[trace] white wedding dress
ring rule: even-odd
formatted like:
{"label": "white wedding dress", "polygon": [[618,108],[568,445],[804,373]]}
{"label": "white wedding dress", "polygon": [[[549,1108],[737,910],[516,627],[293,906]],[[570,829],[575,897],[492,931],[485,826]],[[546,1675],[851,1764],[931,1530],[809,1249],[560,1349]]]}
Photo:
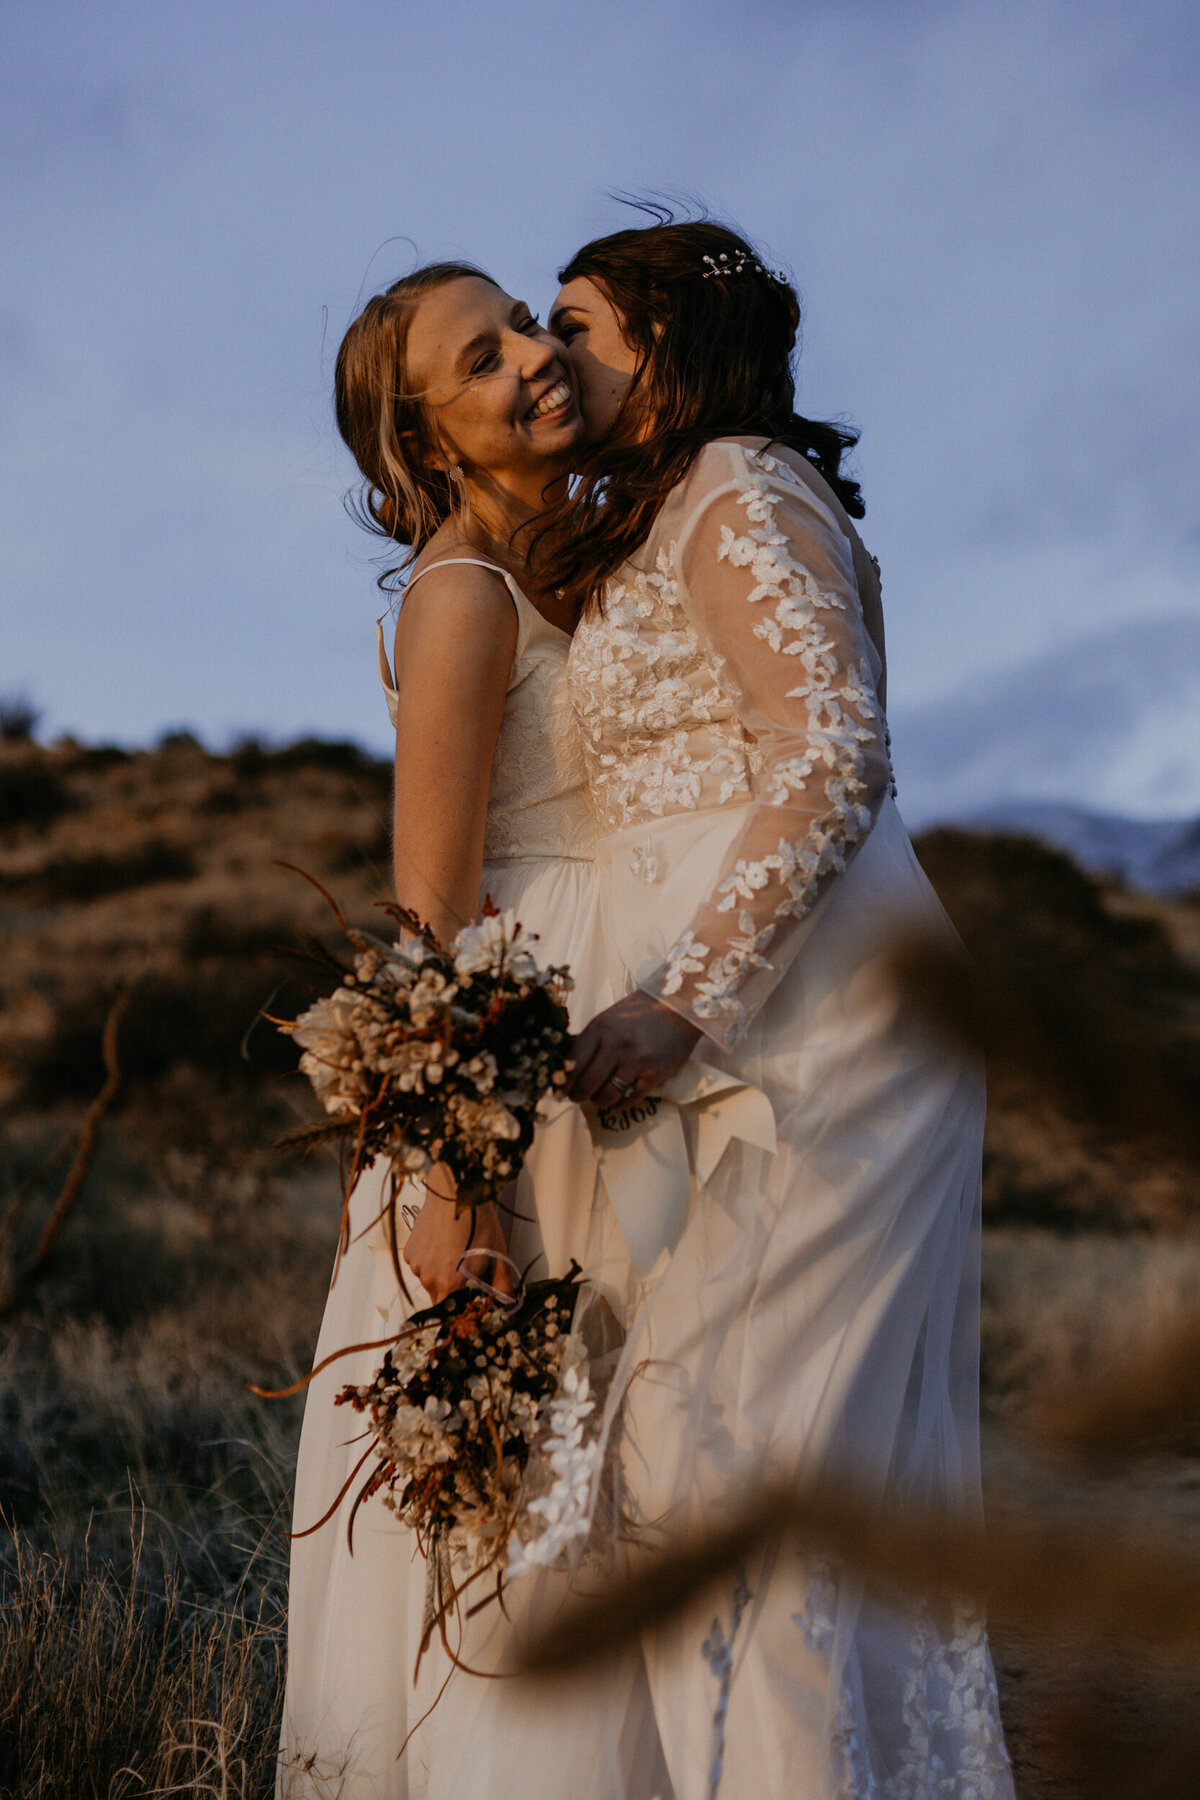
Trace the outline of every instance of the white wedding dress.
{"label": "white wedding dress", "polygon": [[[612,1452],[623,1474],[625,1514],[651,1536],[714,1524],[761,1480],[804,1482],[828,1472],[876,1498],[973,1511],[979,1506],[977,1370],[982,1071],[933,1040],[899,1003],[886,973],[888,945],[914,928],[956,941],[914,854],[893,800],[881,690],[882,656],[865,627],[850,543],[795,458],[753,440],[709,443],[572,642],[569,676],[601,832],[597,855],[617,987],[643,986],[704,1030],[696,1056],[761,1088],[775,1110],[776,1152],[735,1140],[692,1201],[681,1237],[653,1268],[609,1409]],[[919,1605],[886,1610],[851,1579],[785,1548],[768,1568],[760,1560],[643,1640],[645,1667],[673,1800],[1012,1800],[987,1642],[976,1618]],[[652,1800],[659,1788],[613,1789],[624,1800]]]}
{"label": "white wedding dress", "polygon": [[[291,1557],[287,1678],[277,1792],[281,1800],[544,1800],[663,1792],[644,1677],[631,1659],[600,1709],[585,1688],[542,1707],[510,1681],[456,1672],[436,1635],[413,1682],[425,1602],[425,1566],[413,1537],[375,1497],[358,1509],[350,1554],[346,1528],[349,1501],[318,1532],[294,1540]],[[570,638],[546,621],[505,575],[518,618],[518,639],[490,782],[482,893],[540,935],[539,961],[569,965],[575,984],[570,1010],[576,1030],[612,998],[596,926],[595,820],[565,681]],[[533,1277],[564,1274],[573,1257],[602,1289],[618,1316],[636,1311],[641,1291],[601,1188],[587,1128],[578,1107],[565,1105],[538,1131],[518,1187],[510,1249],[516,1263]],[[330,1291],[315,1358],[393,1333],[429,1297],[406,1271],[411,1299],[402,1301],[383,1232],[371,1227],[380,1210],[384,1171],[378,1166],[365,1174],[351,1198],[353,1242]],[[340,1359],[313,1381],[307,1393],[297,1475],[293,1528],[302,1532],[324,1514],[362,1455],[361,1416],[332,1404],[343,1384],[369,1382],[384,1353],[374,1348]],[[541,1592],[552,1577],[536,1576],[510,1586],[506,1614],[494,1605],[450,1634],[462,1662],[486,1673],[503,1668],[523,1591]],[[391,676],[380,633],[380,672],[394,712]],[[567,1774],[578,1754],[586,1758],[585,1777]],[[415,1208],[424,1196],[410,1187],[400,1197]]]}
{"label": "white wedding dress", "polygon": [[[483,888],[541,934],[544,958],[573,967],[575,1024],[639,983],[702,1027],[696,1058],[762,1091],[774,1112],[775,1151],[735,1134],[648,1270],[631,1265],[578,1108],[564,1108],[538,1135],[523,1179],[512,1253],[556,1276],[576,1257],[627,1333],[603,1417],[605,1457],[593,1486],[593,1533],[571,1567],[522,1576],[456,1640],[463,1662],[489,1675],[506,1669],[514,1629],[621,1560],[625,1545],[717,1523],[760,1482],[844,1475],[878,1499],[977,1508],[978,1217],[983,1096],[981,1072],[934,1043],[899,1007],[884,972],[888,942],[906,928],[950,933],[894,807],[878,688],[883,663],[864,626],[848,540],[788,455],[725,441],[709,445],[572,642],[542,619],[509,581],[521,628],[492,780]],[[789,1550],[755,1561],[597,1672],[543,1689],[454,1671],[436,1639],[412,1684],[426,1579],[411,1536],[375,1499],[359,1509],[351,1558],[341,1517],[294,1544],[279,1800],[1012,1800],[986,1638],[974,1617],[917,1605],[887,1610],[848,1577]],[[317,1355],[395,1330],[404,1315],[386,1247],[372,1240],[381,1177],[368,1174],[353,1197],[355,1242],[331,1291]],[[309,1389],[297,1479],[296,1528],[320,1518],[360,1456],[357,1417],[331,1405],[341,1384],[369,1380],[380,1351],[337,1363]],[[653,1223],[663,1184],[647,1177],[643,1213]]]}

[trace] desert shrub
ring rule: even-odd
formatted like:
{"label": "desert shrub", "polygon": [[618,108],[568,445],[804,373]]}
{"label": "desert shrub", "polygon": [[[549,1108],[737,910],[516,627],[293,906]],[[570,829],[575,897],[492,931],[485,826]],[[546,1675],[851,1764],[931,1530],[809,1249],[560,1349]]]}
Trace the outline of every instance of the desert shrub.
{"label": "desert shrub", "polygon": [[194,732],[188,728],[173,728],[162,733],[157,740],[156,748],[160,751],[204,752],[204,746]]}
{"label": "desert shrub", "polygon": [[26,742],[32,739],[41,718],[41,710],[35,706],[27,692],[17,691],[0,696],[0,739],[12,742]]}
{"label": "desert shrub", "polygon": [[231,749],[228,760],[233,773],[239,780],[253,779],[261,775],[269,765],[270,752],[259,738],[249,735],[239,739]]}
{"label": "desert shrub", "polygon": [[25,757],[15,758],[5,757],[0,762],[0,827],[48,824],[72,807],[73,799],[65,784],[40,758]]}
{"label": "desert shrub", "polygon": [[1157,921],[1147,917],[1117,916],[1105,903],[1105,884],[1082,871],[1070,857],[1030,837],[1005,833],[984,833],[946,827],[927,832],[917,839],[918,857],[969,950],[982,955],[992,944],[1019,941],[1033,952],[1065,958],[1100,957],[1107,968],[1119,968],[1160,981],[1173,982],[1183,971]]}
{"label": "desert shrub", "polygon": [[9,892],[31,904],[85,903],[116,893],[160,882],[188,880],[198,872],[195,858],[186,848],[161,839],[154,839],[135,845],[121,855],[101,852],[57,855],[29,874],[8,878]]}
{"label": "desert shrub", "polygon": [[[214,1076],[222,1088],[236,1088],[271,1080],[294,1070],[299,1058],[290,1041],[260,1016],[268,1003],[284,1017],[305,1005],[308,991],[290,982],[285,969],[274,975],[252,958],[215,958],[200,959],[176,973],[149,976],[138,983],[119,1031],[119,1059],[126,1084],[154,1082],[181,1065]],[[40,1107],[64,1098],[90,1096],[102,1083],[101,1035],[113,998],[112,988],[98,986],[60,1005],[53,1029],[27,1050],[19,1075],[22,1094],[27,1101]]]}
{"label": "desert shrub", "polygon": [[71,745],[73,766],[85,772],[100,772],[127,764],[134,760],[135,753],[115,745]]}
{"label": "desert shrub", "polygon": [[227,758],[230,770],[236,781],[253,783],[268,775],[279,772],[314,771],[354,778],[356,786],[366,791],[372,799],[385,800],[390,793],[392,773],[390,760],[376,758],[351,741],[306,737],[276,748],[265,745],[259,738],[251,736],[238,740]]}
{"label": "desert shrub", "polygon": [[269,753],[268,758],[270,765],[276,769],[315,768],[339,773],[374,775],[380,765],[359,746],[349,740],[327,740],[306,736]]}

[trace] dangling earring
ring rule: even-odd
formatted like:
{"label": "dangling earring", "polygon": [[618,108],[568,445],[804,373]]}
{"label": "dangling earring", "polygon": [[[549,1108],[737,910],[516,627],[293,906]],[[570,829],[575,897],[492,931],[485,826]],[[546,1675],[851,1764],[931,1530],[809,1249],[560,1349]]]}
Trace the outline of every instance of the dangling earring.
{"label": "dangling earring", "polygon": [[447,466],[446,473],[450,489],[450,507],[452,516],[458,521],[460,528],[465,530],[470,511],[469,500],[464,473],[460,463],[452,463]]}

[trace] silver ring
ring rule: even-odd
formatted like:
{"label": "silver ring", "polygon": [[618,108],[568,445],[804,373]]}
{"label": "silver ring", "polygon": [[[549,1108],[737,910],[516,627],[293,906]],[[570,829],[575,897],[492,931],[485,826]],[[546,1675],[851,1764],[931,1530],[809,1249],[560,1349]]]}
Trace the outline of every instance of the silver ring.
{"label": "silver ring", "polygon": [[636,1083],[626,1083],[615,1075],[610,1075],[609,1084],[625,1099],[629,1098],[635,1091]]}

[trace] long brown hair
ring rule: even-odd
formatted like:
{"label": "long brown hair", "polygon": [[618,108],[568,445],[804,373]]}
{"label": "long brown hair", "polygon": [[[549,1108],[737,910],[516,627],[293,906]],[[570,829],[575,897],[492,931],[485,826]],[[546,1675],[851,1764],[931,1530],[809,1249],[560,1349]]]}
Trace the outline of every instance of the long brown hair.
{"label": "long brown hair", "polygon": [[722,436],[759,435],[797,450],[817,467],[851,517],[864,516],[859,484],[840,470],[841,459],[859,435],[839,425],[809,420],[794,412],[793,358],[802,314],[796,292],[785,276],[767,267],[747,239],[713,220],[667,222],[627,230],[589,242],[559,272],[559,282],[586,277],[604,293],[620,317],[625,338],[638,358],[632,382],[610,434],[583,453],[572,497],[552,513],[541,549],[540,580],[572,600],[578,613],[598,602],[607,579],[645,541],[670,491],[684,477],[705,443]]}
{"label": "long brown hair", "polygon": [[433,289],[462,278],[476,278],[498,285],[486,272],[469,263],[445,261],[422,266],[371,299],[347,330],[338,352],[335,373],[336,423],[365,480],[361,489],[347,499],[351,512],[368,530],[408,548],[403,561],[379,575],[378,586],[389,592],[439,526],[458,508],[455,479],[430,461],[436,446],[428,411],[408,380],[406,354],[408,331],[419,300]]}

